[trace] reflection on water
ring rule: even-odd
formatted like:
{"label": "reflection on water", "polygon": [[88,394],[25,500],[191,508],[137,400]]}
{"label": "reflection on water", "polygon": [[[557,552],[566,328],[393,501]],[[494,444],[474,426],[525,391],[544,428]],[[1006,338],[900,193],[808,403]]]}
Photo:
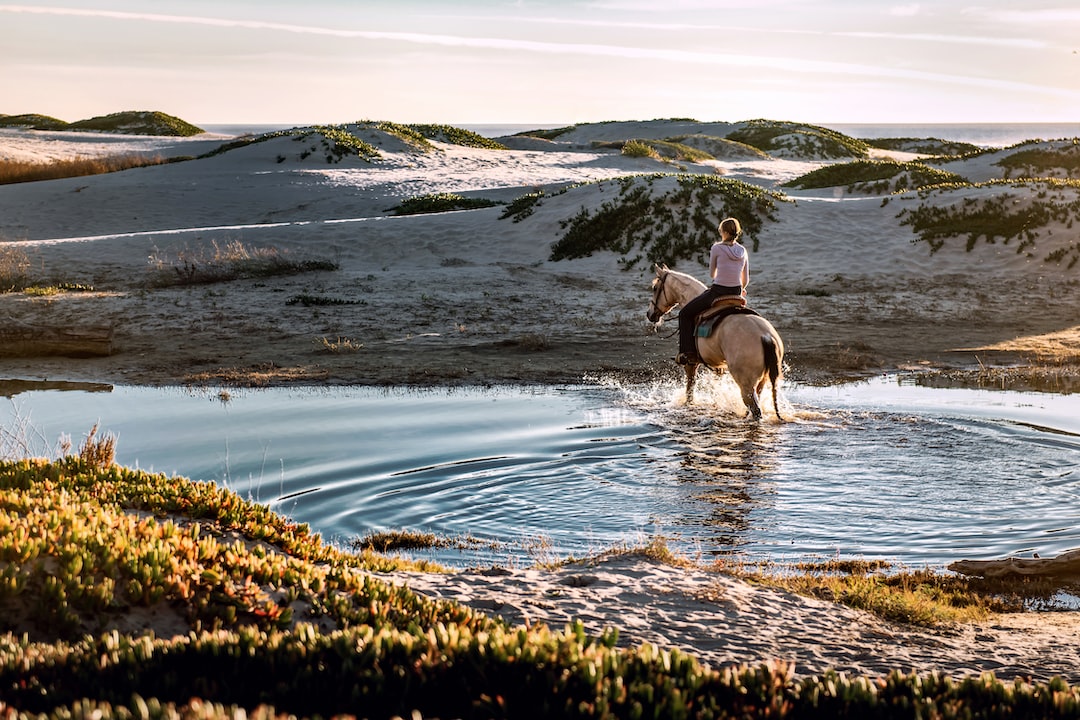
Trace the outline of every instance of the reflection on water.
{"label": "reflection on water", "polygon": [[466,546],[423,553],[448,564],[528,563],[665,537],[674,549],[694,557],[730,556],[748,560],[792,561],[833,557],[879,557],[910,565],[942,565],[962,557],[985,558],[1037,551],[1045,557],[1080,545],[1080,397],[918,387],[894,378],[828,388],[788,386],[781,409],[790,422],[747,422],[730,380],[703,377],[695,406],[685,407],[677,382],[629,387],[601,382],[579,387],[422,390],[348,388],[205,392],[151,388],[19,389],[0,416],[5,428],[31,424],[50,443],[63,433],[77,440],[95,424],[118,435],[117,460],[123,464],[217,482],[291,516],[341,544],[375,531],[410,529],[475,540]]}

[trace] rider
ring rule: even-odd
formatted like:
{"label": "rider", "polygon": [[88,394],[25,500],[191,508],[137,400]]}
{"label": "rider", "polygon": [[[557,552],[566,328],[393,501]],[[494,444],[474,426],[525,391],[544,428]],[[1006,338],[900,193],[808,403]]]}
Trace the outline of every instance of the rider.
{"label": "rider", "polygon": [[736,218],[726,218],[719,225],[718,229],[721,239],[711,246],[709,274],[713,281],[712,285],[697,297],[685,304],[679,314],[679,352],[675,361],[681,365],[699,362],[696,351],[695,331],[697,316],[711,306],[715,299],[721,296],[744,296],[749,282],[749,260],[746,248],[737,242],[742,233],[741,225]]}

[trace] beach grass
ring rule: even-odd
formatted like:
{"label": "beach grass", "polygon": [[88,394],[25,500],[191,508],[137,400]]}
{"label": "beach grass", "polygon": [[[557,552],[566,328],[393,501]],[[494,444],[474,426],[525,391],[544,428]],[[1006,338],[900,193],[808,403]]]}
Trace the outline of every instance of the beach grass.
{"label": "beach grass", "polygon": [[183,160],[189,158],[164,158],[160,156],[147,156],[135,154],[113,156],[77,158],[47,162],[35,162],[12,160],[0,160],[0,185],[50,180],[97,175],[144,167],[160,165]]}
{"label": "beach grass", "polygon": [[29,255],[21,248],[15,245],[5,243],[0,245],[0,292],[21,291],[31,283],[30,273],[32,265]]}
{"label": "beach grass", "polygon": [[59,280],[46,280],[41,277],[43,270],[34,262],[26,251],[14,243],[0,243],[0,293],[20,292],[30,296],[43,297],[50,297],[69,292],[91,292],[95,289],[90,284]]}
{"label": "beach grass", "polygon": [[225,282],[245,278],[261,278],[317,271],[331,271],[339,268],[336,262],[319,259],[295,259],[285,251],[271,246],[261,247],[249,245],[237,240],[219,242],[215,240],[211,244],[177,250],[172,253],[156,249],[149,257],[150,269],[149,284],[153,287],[167,287]]}

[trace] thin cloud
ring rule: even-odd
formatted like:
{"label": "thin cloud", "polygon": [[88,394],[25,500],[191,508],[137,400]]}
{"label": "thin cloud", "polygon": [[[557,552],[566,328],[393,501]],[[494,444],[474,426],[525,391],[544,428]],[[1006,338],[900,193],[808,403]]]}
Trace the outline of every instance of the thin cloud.
{"label": "thin cloud", "polygon": [[895,6],[889,9],[888,14],[897,17],[913,17],[919,14],[921,10],[921,6],[918,3],[905,5]]}
{"label": "thin cloud", "polygon": [[967,36],[913,33],[904,34],[896,33],[860,31],[837,32],[837,36],[861,38],[887,39],[905,41],[935,42],[949,44],[961,44],[984,45],[1025,49],[1042,49],[1048,46],[1045,42],[1033,39]]}
{"label": "thin cloud", "polygon": [[1057,26],[1070,23],[1080,24],[1080,8],[1072,7],[1070,8],[1054,8],[994,11],[986,11],[979,9],[973,9],[967,12],[1007,25],[1036,25]]}
{"label": "thin cloud", "polygon": [[344,38],[402,42],[447,47],[512,51],[554,55],[577,55],[659,61],[684,64],[768,69],[801,74],[828,74],[923,81],[1006,90],[1037,91],[1076,97],[1075,91],[993,79],[953,75],[879,66],[809,60],[804,58],[743,55],[658,48],[647,48],[611,45],[567,43],[415,33],[353,30],[248,20],[52,7],[37,7],[17,5],[0,5],[0,12],[28,13],[83,17],[97,17],[127,21],[156,22],[239,28],[330,36]]}

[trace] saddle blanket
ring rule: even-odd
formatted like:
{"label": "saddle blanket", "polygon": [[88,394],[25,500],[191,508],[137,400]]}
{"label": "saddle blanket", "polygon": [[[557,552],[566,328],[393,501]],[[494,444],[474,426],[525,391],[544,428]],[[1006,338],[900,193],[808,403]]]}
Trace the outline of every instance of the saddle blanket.
{"label": "saddle blanket", "polygon": [[760,315],[754,310],[745,306],[745,301],[740,298],[740,302],[725,301],[725,298],[721,298],[708,310],[699,317],[696,332],[697,337],[706,338],[710,336],[724,319],[735,314],[743,314]]}

